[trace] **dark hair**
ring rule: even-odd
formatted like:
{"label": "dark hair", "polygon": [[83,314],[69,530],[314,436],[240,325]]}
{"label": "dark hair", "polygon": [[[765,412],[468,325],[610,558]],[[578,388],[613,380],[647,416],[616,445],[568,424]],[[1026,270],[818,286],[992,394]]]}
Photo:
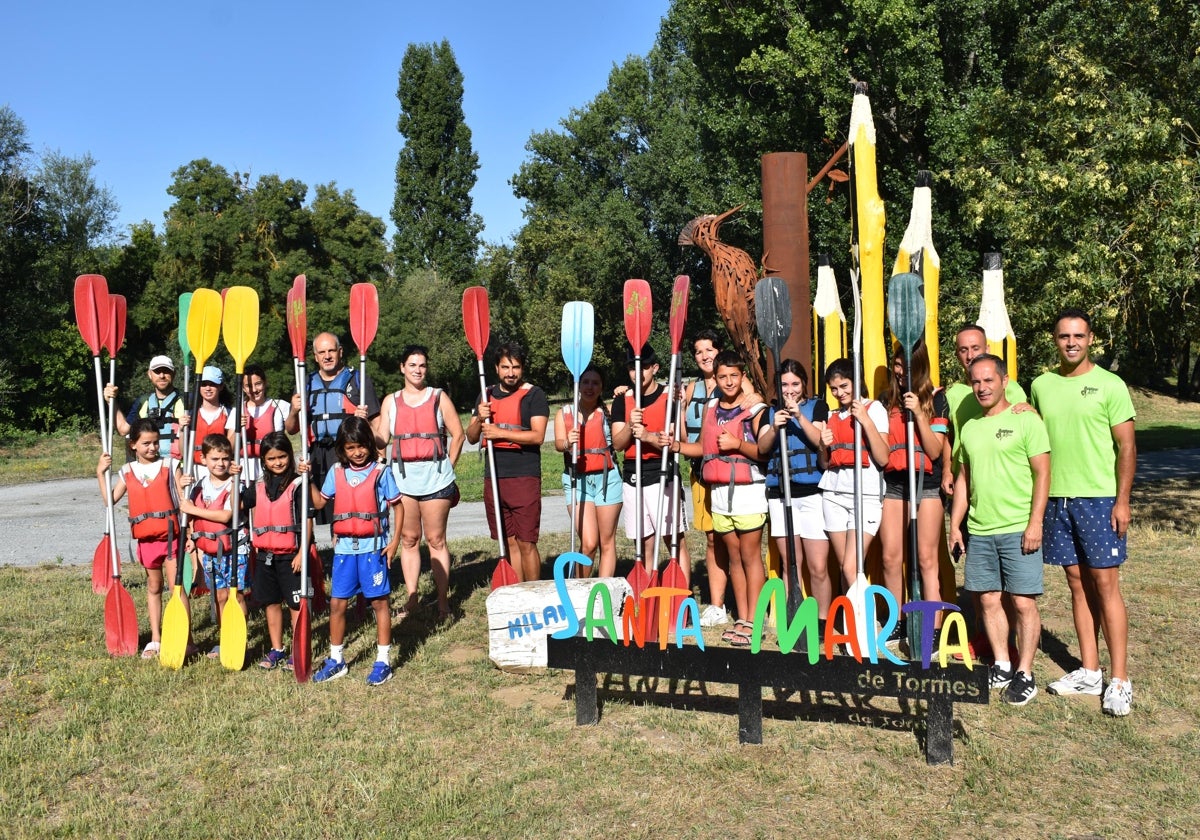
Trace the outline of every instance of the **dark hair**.
{"label": "dark hair", "polygon": [[161,435],[161,428],[158,421],[150,418],[137,418],[130,426],[130,430],[128,435],[128,439],[131,445],[137,441],[141,435],[148,432],[152,432],[156,435]]}
{"label": "dark hair", "polygon": [[[809,378],[807,372],[801,363],[794,359],[789,358],[782,361],[779,367],[779,376],[789,373],[799,378],[802,384],[802,393],[807,395],[809,390]],[[783,401],[782,393],[777,394],[777,403],[782,407]]]}
{"label": "dark hair", "polygon": [[593,364],[588,364],[580,374],[580,381],[586,375],[590,373],[595,374],[600,379],[601,387],[603,387],[605,380],[604,374]]}
{"label": "dark hair", "polygon": [[1051,325],[1052,334],[1056,330],[1059,323],[1065,319],[1079,319],[1084,321],[1090,333],[1092,327],[1090,315],[1082,309],[1071,307],[1066,307],[1059,311]]}
{"label": "dark hair", "polygon": [[[647,342],[641,349],[641,362],[643,367],[658,364],[658,360],[657,355],[652,345]],[[627,367],[632,367],[635,362],[635,354],[632,346],[627,341],[626,346],[626,361]]]}
{"label": "dark hair", "polygon": [[243,376],[243,384],[247,383],[251,376],[257,376],[262,379],[264,383],[268,380],[264,369],[262,365],[257,363],[253,363],[245,365]]}
{"label": "dark hair", "polygon": [[695,344],[702,340],[708,340],[718,352],[723,349],[723,340],[721,336],[717,331],[710,329],[702,329],[696,333],[692,339],[693,350]]}
{"label": "dark hair", "polygon": [[345,453],[346,444],[354,443],[364,446],[374,455],[378,455],[374,435],[369,423],[364,419],[355,415],[344,418],[341,423],[335,439],[335,449],[339,463],[344,467],[351,465]]}
{"label": "dark hair", "polygon": [[741,354],[735,350],[727,349],[719,352],[714,359],[713,367],[714,371],[721,367],[733,367],[743,373],[745,372],[746,364]]}
{"label": "dark hair", "polygon": [[[837,378],[844,378],[853,382],[854,378],[854,367],[852,361],[846,358],[840,358],[831,363],[826,370],[824,378],[826,385],[830,385],[832,379]],[[862,383],[862,391],[857,397],[864,398],[867,396],[865,379]]]}
{"label": "dark hair", "polygon": [[527,361],[527,354],[525,348],[515,342],[507,342],[499,345],[496,349],[495,354],[496,364],[498,365],[501,359],[507,358],[518,363],[523,369],[526,365]]}
{"label": "dark hair", "polygon": [[206,455],[215,450],[229,455],[233,455],[233,448],[229,440],[225,435],[218,433],[212,433],[205,436],[201,444],[202,455]]}
{"label": "dark hair", "polygon": [[1007,376],[1007,366],[1002,358],[996,355],[989,353],[983,353],[974,358],[967,366],[968,375],[972,371],[976,363],[983,361],[990,361],[994,363],[997,371],[1001,376]]}
{"label": "dark hair", "polygon": [[[907,378],[907,389],[918,396],[922,410],[928,418],[933,418],[933,386],[930,374],[930,362],[926,342],[921,338],[911,351],[911,371],[906,370]],[[887,403],[889,411],[903,408],[902,393],[894,381],[888,393]],[[904,362],[905,354],[899,342],[894,342],[892,360]]]}
{"label": "dark hair", "polygon": [[286,483],[294,479],[297,473],[294,451],[289,435],[282,431],[272,431],[264,436],[259,443],[260,458],[263,474],[267,474],[266,465],[266,457],[269,452],[274,451],[284,452],[288,458],[287,466],[280,478]]}
{"label": "dark hair", "polygon": [[967,331],[976,331],[984,335],[986,341],[986,332],[983,327],[975,323],[966,323],[959,327],[955,334],[956,336]]}
{"label": "dark hair", "polygon": [[416,355],[421,355],[428,361],[429,353],[427,346],[416,344],[408,344],[402,350],[400,356],[400,365],[404,365],[411,356]]}

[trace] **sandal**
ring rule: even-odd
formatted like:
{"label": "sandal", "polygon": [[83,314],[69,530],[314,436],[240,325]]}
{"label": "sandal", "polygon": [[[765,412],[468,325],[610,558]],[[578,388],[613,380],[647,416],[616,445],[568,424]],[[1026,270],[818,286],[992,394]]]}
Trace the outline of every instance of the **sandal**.
{"label": "sandal", "polygon": [[721,639],[726,642],[734,643],[735,637],[742,637],[748,639],[753,632],[753,623],[741,619],[735,621],[732,627],[728,629],[722,634]]}
{"label": "sandal", "polygon": [[751,644],[751,635],[738,631],[734,631],[728,641],[733,647],[749,647]]}
{"label": "sandal", "polygon": [[160,653],[160,643],[152,641],[146,644],[141,654],[141,658],[146,660],[155,658]]}

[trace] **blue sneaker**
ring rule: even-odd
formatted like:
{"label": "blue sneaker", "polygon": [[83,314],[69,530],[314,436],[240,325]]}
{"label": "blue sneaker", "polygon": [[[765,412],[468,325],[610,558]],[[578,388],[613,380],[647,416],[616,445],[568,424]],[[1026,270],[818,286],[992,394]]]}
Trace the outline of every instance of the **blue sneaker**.
{"label": "blue sneaker", "polygon": [[312,678],[313,683],[318,683],[336,679],[346,676],[348,672],[348,667],[344,661],[337,661],[331,658],[326,658],[322,666],[319,670]]}
{"label": "blue sneaker", "polygon": [[376,661],[366,681],[367,685],[372,686],[378,686],[390,680],[393,676],[393,669],[387,663]]}
{"label": "blue sneaker", "polygon": [[272,670],[286,661],[287,656],[284,650],[271,649],[263,659],[259,663],[260,668],[266,670]]}

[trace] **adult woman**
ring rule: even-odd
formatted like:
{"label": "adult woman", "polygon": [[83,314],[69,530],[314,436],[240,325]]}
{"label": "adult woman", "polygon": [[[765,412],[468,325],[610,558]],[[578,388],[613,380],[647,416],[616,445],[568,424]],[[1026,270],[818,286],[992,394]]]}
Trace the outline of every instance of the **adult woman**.
{"label": "adult woman", "polygon": [[454,468],[464,443],[464,433],[461,422],[451,400],[444,391],[426,385],[428,349],[419,345],[408,345],[401,352],[402,389],[385,397],[374,425],[376,443],[387,448],[388,458],[398,487],[403,495],[400,552],[402,573],[408,595],[406,605],[399,613],[402,618],[416,609],[420,567],[419,545],[423,534],[429,549],[440,618],[445,619],[451,614],[448,599],[450,558],[445,539],[449,509],[457,503],[458,493]]}
{"label": "adult woman", "polygon": [[820,449],[820,436],[829,414],[825,401],[808,397],[808,376],[802,365],[794,359],[785,359],[780,366],[782,390],[778,403],[762,415],[757,433],[760,454],[769,457],[766,470],[766,485],[771,532],[781,557],[787,562],[787,513],[784,506],[782,464],[777,436],[784,433],[787,442],[794,557],[808,568],[810,593],[817,601],[822,629],[832,600],[832,586],[828,571],[829,542],[825,532],[819,484],[827,459]]}
{"label": "adult woman", "polygon": [[[598,574],[602,577],[613,577],[616,566],[616,530],[622,507],[622,480],[613,455],[609,416],[601,397],[604,383],[601,373],[593,366],[588,365],[579,378],[579,415],[576,419],[571,405],[560,407],[554,418],[555,448],[564,454],[563,486],[570,512],[575,516],[574,526],[580,537],[580,552],[594,559],[599,548]],[[589,576],[592,568],[579,565],[575,571],[578,576]],[[571,454],[578,443],[578,457],[572,465]]]}
{"label": "adult woman", "polygon": [[[270,433],[284,430],[285,422],[291,410],[290,401],[266,398],[266,376],[263,367],[257,364],[247,364],[244,371],[243,384],[244,401],[242,408],[242,423],[244,439],[244,448],[242,452],[242,484],[251,486],[262,474],[260,459],[260,442]],[[234,417],[231,411],[226,425],[227,437],[234,446]]]}
{"label": "adult woman", "polygon": [[[892,386],[886,398],[889,425],[888,438],[889,456],[883,471],[885,489],[879,535],[882,551],[884,584],[899,604],[903,602],[904,562],[907,545],[906,535],[910,520],[909,503],[906,412],[912,411],[916,435],[913,441],[919,503],[917,513],[918,544],[917,548],[923,600],[940,600],[939,571],[939,547],[943,539],[944,507],[940,493],[941,465],[934,466],[942,451],[949,424],[949,405],[941,388],[935,391],[929,373],[928,352],[923,341],[913,349],[911,357],[911,376],[906,376],[903,353],[897,348],[892,360]],[[892,635],[899,640],[900,627],[898,623]]]}

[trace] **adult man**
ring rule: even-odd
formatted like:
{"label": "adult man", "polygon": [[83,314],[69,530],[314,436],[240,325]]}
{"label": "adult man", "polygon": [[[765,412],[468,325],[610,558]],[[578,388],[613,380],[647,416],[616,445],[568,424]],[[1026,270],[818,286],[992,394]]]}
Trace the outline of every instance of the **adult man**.
{"label": "adult man", "polygon": [[1130,497],[1136,466],[1133,405],[1123,381],[1089,359],[1093,335],[1088,314],[1079,309],[1064,309],[1055,320],[1053,335],[1059,356],[1059,368],[1038,377],[1032,384],[1033,404],[1044,416],[1054,454],[1049,505],[1046,514],[1046,564],[1063,566],[1071,593],[1073,618],[1080,646],[1081,667],[1048,685],[1051,694],[1100,694],[1103,683],[1098,648],[1098,632],[1102,628],[1110,657],[1111,679],[1102,699],[1103,712],[1120,717],[1130,713],[1133,689],[1127,673],[1127,616],[1118,574],[1127,555],[1126,536],[1131,517]]}
{"label": "adult man", "polygon": [[[612,444],[615,450],[623,450],[623,507],[626,536],[635,541],[638,532],[639,494],[641,498],[641,533],[643,538],[642,555],[649,558],[654,550],[654,537],[657,529],[660,501],[665,504],[663,541],[667,543],[676,528],[680,535],[678,560],[686,580],[690,580],[690,560],[683,535],[687,527],[686,517],[680,508],[678,518],[670,503],[670,474],[664,491],[660,491],[663,463],[660,433],[668,431],[670,424],[666,415],[667,391],[656,379],[659,367],[654,349],[648,343],[641,350],[641,404],[636,406],[634,389],[612,400]],[[633,349],[627,348],[627,365],[631,382],[636,373]],[[641,453],[640,487],[637,482],[636,439],[642,440]]]}
{"label": "adult man", "polygon": [[[487,389],[487,400],[478,402],[466,431],[467,440],[474,444],[483,440],[491,442],[494,454],[503,528],[519,582],[540,579],[541,560],[537,544],[540,533],[541,505],[541,446],[544,442],[549,415],[548,399],[542,389],[524,380],[525,350],[514,342],[499,346],[496,370],[500,383]],[[484,482],[485,509],[493,539],[498,535],[490,471]]]}
{"label": "adult man", "polygon": [[[961,465],[953,498],[950,538],[952,551],[961,552],[966,547],[965,588],[978,594],[983,623],[993,651],[1006,650],[1010,622],[1002,603],[1002,593],[1008,593],[1015,613],[1019,660],[1014,671],[1012,662],[998,655],[990,671],[990,686],[1005,689],[1005,702],[1022,707],[1038,693],[1031,669],[1042,626],[1035,598],[1044,592],[1041,554],[1043,522],[1050,486],[1050,445],[1042,419],[1034,412],[1014,413],[1004,394],[1008,381],[1001,358],[983,353],[971,361],[967,376],[984,415],[964,426],[960,442]],[[965,544],[961,526],[966,517],[970,533],[970,544]]]}
{"label": "adult man", "polygon": [[[308,419],[310,427],[311,458],[313,481],[317,487],[323,486],[327,473],[337,461],[333,443],[343,420],[352,415],[371,420],[380,414],[380,404],[370,378],[366,376],[360,391],[358,369],[345,367],[343,349],[337,336],[324,331],[314,338],[313,348],[318,370],[310,375],[306,386],[308,398]],[[297,434],[300,423],[300,398],[296,393],[292,398],[290,412],[286,419],[284,429],[289,434]],[[315,512],[317,523],[326,524],[332,523],[332,505]]]}
{"label": "adult man", "polygon": [[[131,425],[127,418],[148,418],[156,421],[160,431],[159,444],[161,457],[168,457],[173,450],[179,451],[178,438],[182,427],[187,425],[189,417],[183,400],[173,387],[174,367],[172,360],[167,355],[157,355],[149,362],[148,377],[154,389],[148,396],[135,399],[127,415],[115,406],[114,427],[119,434],[128,435]],[[105,389],[105,399],[115,399],[118,389],[115,385],[107,385]]]}

